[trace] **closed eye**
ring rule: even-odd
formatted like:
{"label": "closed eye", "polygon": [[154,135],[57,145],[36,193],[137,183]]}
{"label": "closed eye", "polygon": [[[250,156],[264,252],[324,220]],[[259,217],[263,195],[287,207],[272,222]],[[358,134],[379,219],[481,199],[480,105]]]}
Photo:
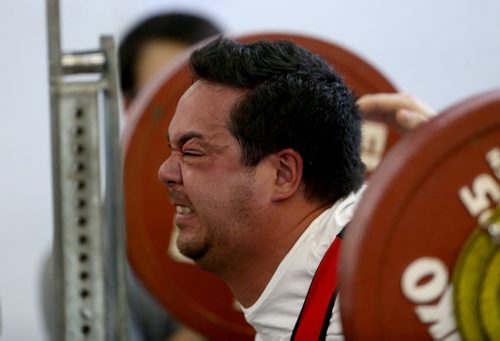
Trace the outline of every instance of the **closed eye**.
{"label": "closed eye", "polygon": [[197,157],[205,155],[200,151],[194,150],[186,150],[182,152],[182,153],[184,157]]}

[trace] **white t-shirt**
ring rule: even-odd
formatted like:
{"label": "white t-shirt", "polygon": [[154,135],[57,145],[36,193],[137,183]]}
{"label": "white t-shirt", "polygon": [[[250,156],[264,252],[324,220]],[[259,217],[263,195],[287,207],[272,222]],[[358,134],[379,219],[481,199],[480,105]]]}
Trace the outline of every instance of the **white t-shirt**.
{"label": "white t-shirt", "polygon": [[[358,193],[353,193],[343,200],[336,202],[333,206],[326,210],[313,221],[300,237],[282,261],[261,295],[253,305],[247,308],[242,308],[247,322],[253,326],[257,332],[255,340],[289,340],[316,270],[324,255],[337,235],[351,219],[356,205],[364,189],[363,187]],[[333,312],[327,335],[327,340],[343,340],[338,300],[334,304]]]}

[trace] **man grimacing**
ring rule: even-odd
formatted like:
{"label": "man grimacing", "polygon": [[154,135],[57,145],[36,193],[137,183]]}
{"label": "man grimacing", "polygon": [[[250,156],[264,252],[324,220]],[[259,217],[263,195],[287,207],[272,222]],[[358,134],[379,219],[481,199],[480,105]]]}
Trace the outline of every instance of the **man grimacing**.
{"label": "man grimacing", "polygon": [[[169,189],[169,200],[176,208],[175,223],[179,229],[177,245],[182,254],[194,260],[198,266],[217,275],[227,283],[242,306],[246,319],[257,330],[256,340],[287,340],[291,337],[314,274],[325,253],[352,217],[354,209],[363,191],[364,167],[360,157],[362,116],[359,109],[385,115],[410,128],[428,118],[430,111],[410,97],[399,94],[363,97],[358,104],[340,76],[321,58],[290,42],[257,42],[244,44],[225,38],[218,39],[193,52],[189,61],[194,82],[181,98],[168,130],[168,138],[172,153],[159,169],[159,178]],[[325,337],[329,339],[342,339],[342,331],[336,301]]]}

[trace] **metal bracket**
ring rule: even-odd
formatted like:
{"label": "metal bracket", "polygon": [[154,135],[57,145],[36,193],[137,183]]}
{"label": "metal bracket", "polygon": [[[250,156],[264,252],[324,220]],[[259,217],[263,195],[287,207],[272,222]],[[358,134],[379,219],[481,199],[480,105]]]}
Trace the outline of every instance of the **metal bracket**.
{"label": "metal bracket", "polygon": [[[54,225],[54,240],[53,247],[57,321],[56,331],[58,340],[127,340],[127,313],[124,230],[121,157],[119,134],[118,78],[115,46],[112,37],[101,37],[100,50],[62,54],[60,48],[59,7],[58,0],[47,0],[51,118],[53,167]],[[83,73],[96,75],[97,81],[73,80],[70,76]]]}

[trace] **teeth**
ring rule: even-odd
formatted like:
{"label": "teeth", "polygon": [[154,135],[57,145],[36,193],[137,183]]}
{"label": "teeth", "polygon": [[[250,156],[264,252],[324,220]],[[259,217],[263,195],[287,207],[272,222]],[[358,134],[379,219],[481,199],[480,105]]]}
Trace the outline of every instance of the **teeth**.
{"label": "teeth", "polygon": [[176,208],[176,212],[182,214],[189,214],[193,212],[191,208],[184,206],[177,205]]}

